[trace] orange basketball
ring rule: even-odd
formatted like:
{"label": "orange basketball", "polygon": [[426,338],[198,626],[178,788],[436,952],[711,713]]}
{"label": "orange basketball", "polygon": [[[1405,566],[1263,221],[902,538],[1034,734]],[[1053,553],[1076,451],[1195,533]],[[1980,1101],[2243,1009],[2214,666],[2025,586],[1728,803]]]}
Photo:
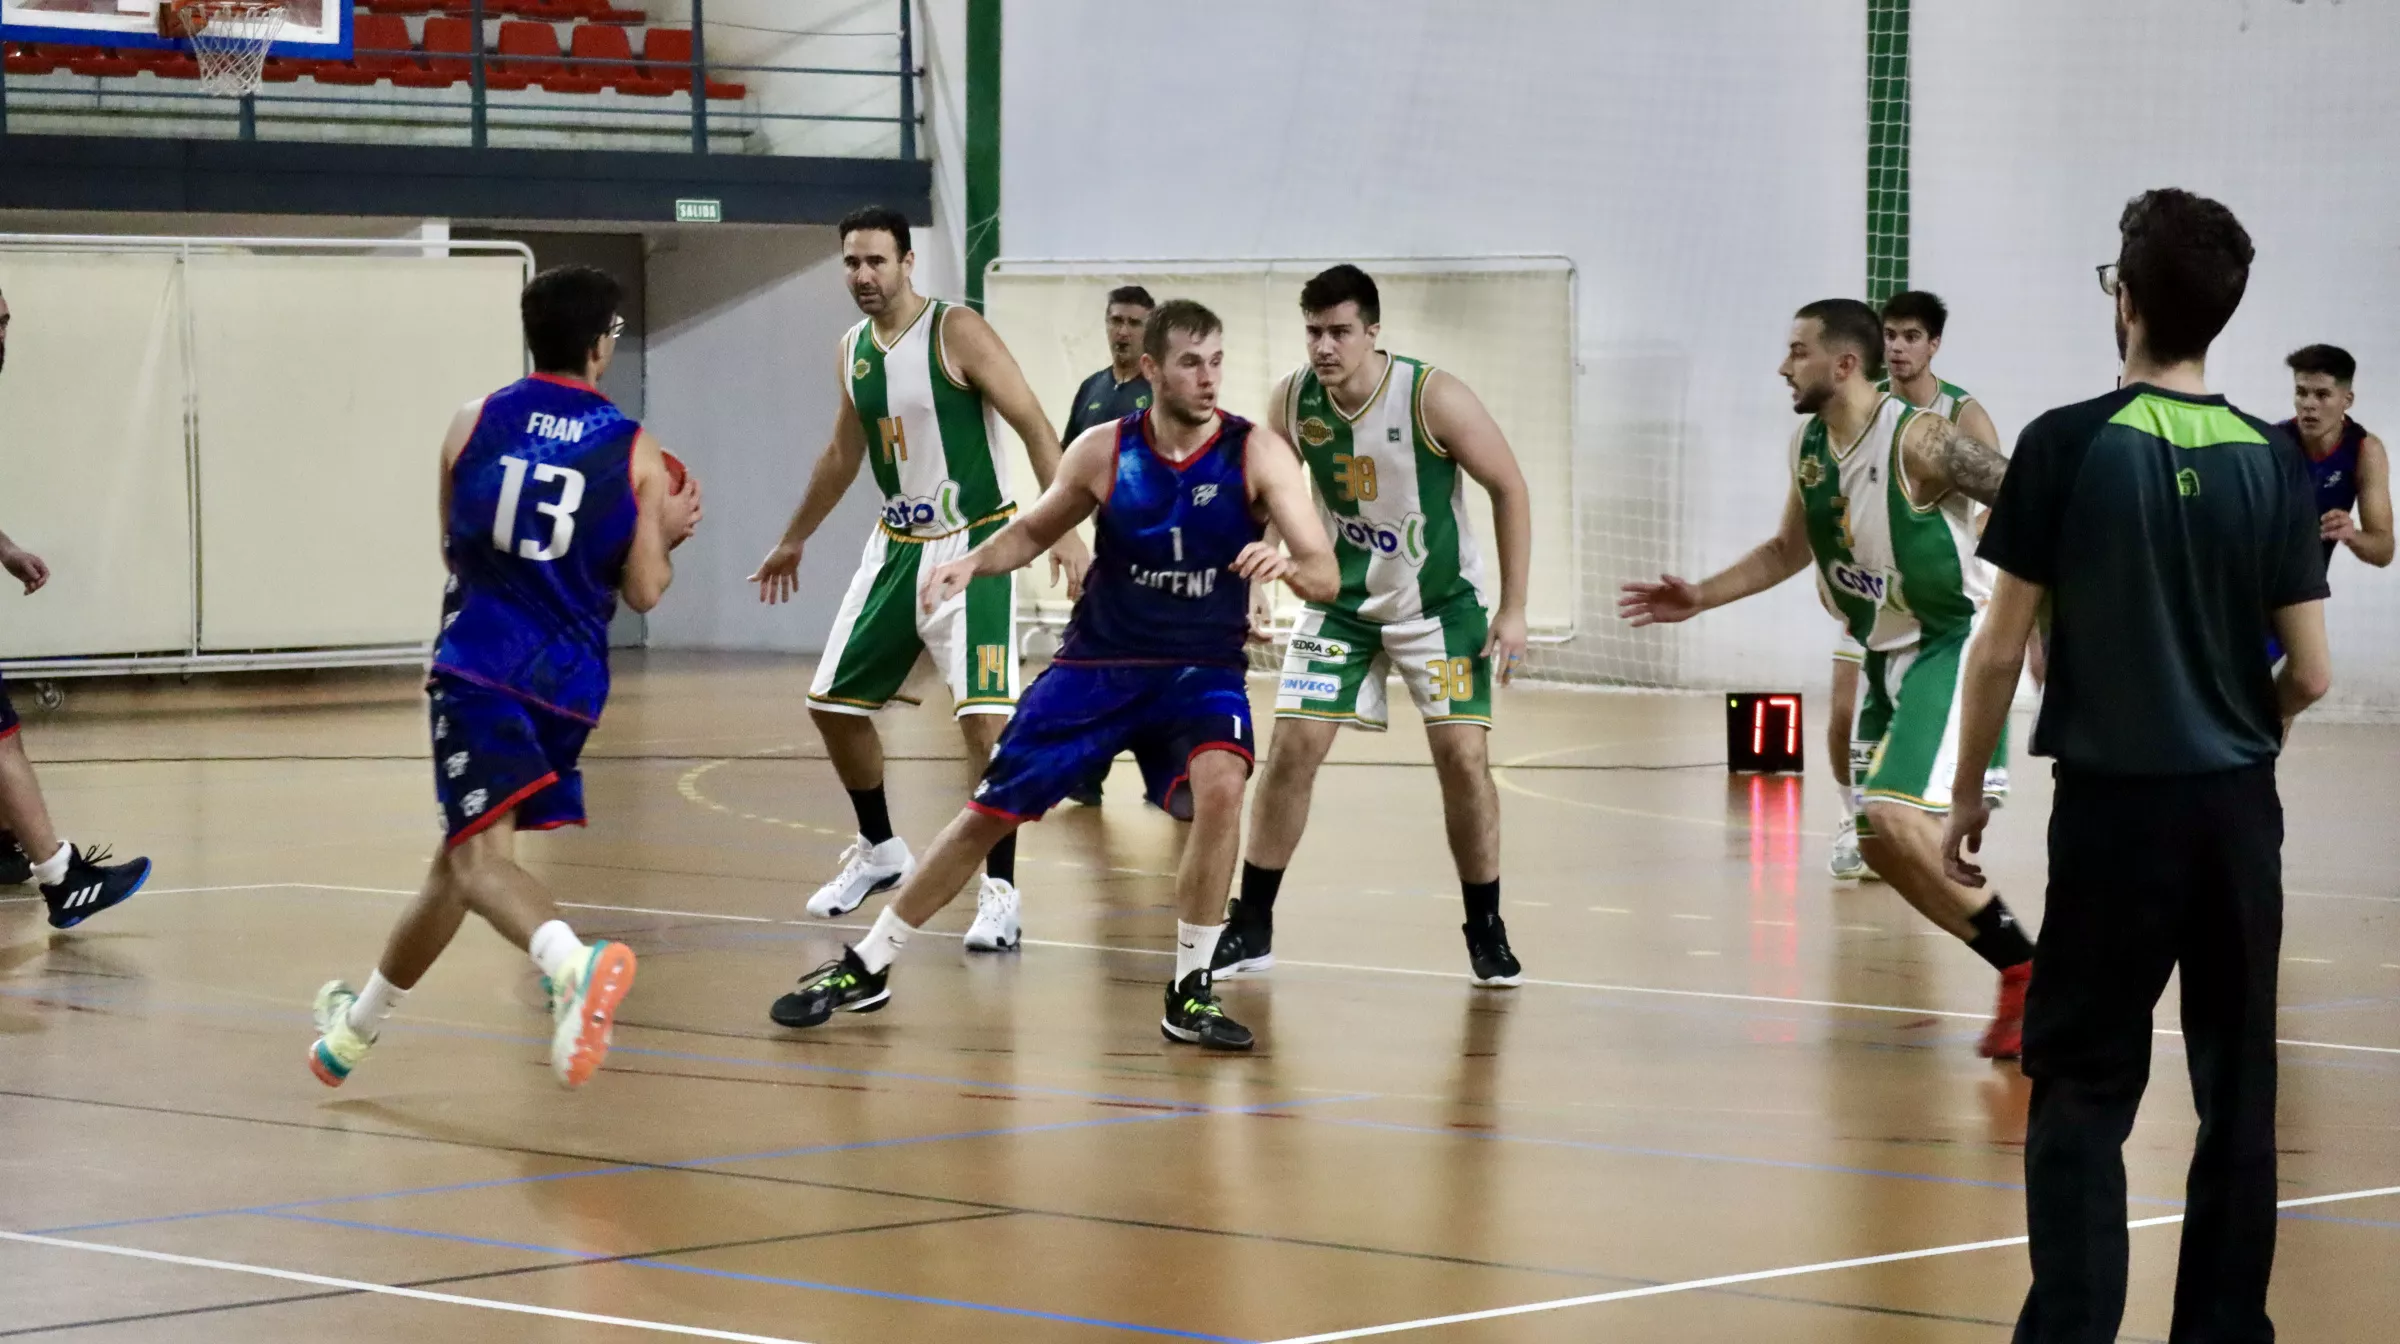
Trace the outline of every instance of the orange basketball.
{"label": "orange basketball", "polygon": [[674,453],[662,450],[662,456],[670,479],[670,493],[679,493],[689,478],[688,468]]}

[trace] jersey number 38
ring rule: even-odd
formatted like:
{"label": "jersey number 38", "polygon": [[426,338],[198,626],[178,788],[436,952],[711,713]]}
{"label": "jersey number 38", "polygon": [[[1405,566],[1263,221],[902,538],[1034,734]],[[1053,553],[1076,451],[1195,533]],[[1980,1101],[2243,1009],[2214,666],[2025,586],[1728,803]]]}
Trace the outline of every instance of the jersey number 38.
{"label": "jersey number 38", "polygon": [[[548,463],[536,465],[515,457],[501,457],[504,474],[492,531],[494,547],[532,561],[551,562],[566,554],[574,536],[574,515],[585,493],[585,476],[575,469]],[[550,534],[546,542],[517,538],[519,509],[529,469],[536,486],[559,482],[556,500],[534,500],[535,511],[551,518]]]}

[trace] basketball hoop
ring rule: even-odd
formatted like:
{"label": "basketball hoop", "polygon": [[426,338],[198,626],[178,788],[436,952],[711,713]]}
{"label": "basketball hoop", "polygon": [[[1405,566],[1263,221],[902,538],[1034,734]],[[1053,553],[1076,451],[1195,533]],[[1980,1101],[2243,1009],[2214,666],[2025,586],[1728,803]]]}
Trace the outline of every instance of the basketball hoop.
{"label": "basketball hoop", "polygon": [[261,84],[267,51],[284,26],[288,6],[281,0],[175,0],[170,9],[199,66],[201,88],[221,96],[242,97],[255,93]]}

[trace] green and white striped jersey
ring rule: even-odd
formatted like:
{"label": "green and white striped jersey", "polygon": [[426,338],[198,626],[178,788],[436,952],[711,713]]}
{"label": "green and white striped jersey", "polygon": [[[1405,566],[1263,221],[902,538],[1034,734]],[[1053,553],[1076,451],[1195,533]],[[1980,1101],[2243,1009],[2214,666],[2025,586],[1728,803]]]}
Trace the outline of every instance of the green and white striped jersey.
{"label": "green and white striped jersey", "polygon": [[1482,557],[1468,522],[1465,492],[1468,478],[1427,427],[1423,402],[1432,367],[1414,359],[1389,355],[1383,380],[1361,409],[1345,413],[1308,366],[1292,374],[1284,418],[1314,482],[1340,568],[1341,590],[1328,607],[1379,623],[1405,622],[1440,613],[1461,602],[1486,604]]}
{"label": "green and white striped jersey", "polygon": [[[1937,395],[1931,403],[1918,409],[1937,414],[1956,425],[1965,405],[1974,399],[1971,393],[1957,385],[1937,379],[1938,388]],[[1887,378],[1877,382],[1878,389],[1888,393],[1892,392],[1891,381]]]}
{"label": "green and white striped jersey", "polygon": [[1977,556],[1970,500],[1952,492],[1927,509],[1915,506],[1908,497],[1899,445],[1906,426],[1920,412],[1896,396],[1885,395],[1856,444],[1833,446],[1822,418],[1811,415],[1794,437],[1791,451],[1793,479],[1799,491],[1822,598],[1867,650],[1890,651],[1912,646],[1921,635],[1940,635],[1965,628],[1988,598],[1991,586],[1990,570]]}
{"label": "green and white striped jersey", "polygon": [[870,470],[885,499],[881,525],[896,538],[930,539],[956,533],[1013,509],[1008,475],[998,457],[992,417],[982,395],[959,380],[949,366],[942,345],[943,320],[951,304],[929,299],[917,319],[887,347],[877,340],[870,319],[859,322],[843,338],[842,353],[852,404],[865,440]]}

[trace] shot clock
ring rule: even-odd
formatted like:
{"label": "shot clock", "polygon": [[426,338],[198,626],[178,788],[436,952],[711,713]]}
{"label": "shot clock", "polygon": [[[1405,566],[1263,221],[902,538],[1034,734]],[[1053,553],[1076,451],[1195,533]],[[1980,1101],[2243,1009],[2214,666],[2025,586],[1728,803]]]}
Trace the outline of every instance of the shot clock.
{"label": "shot clock", "polygon": [[1803,773],[1802,726],[1802,697],[1795,693],[1744,692],[1727,695],[1727,752],[1729,773]]}

